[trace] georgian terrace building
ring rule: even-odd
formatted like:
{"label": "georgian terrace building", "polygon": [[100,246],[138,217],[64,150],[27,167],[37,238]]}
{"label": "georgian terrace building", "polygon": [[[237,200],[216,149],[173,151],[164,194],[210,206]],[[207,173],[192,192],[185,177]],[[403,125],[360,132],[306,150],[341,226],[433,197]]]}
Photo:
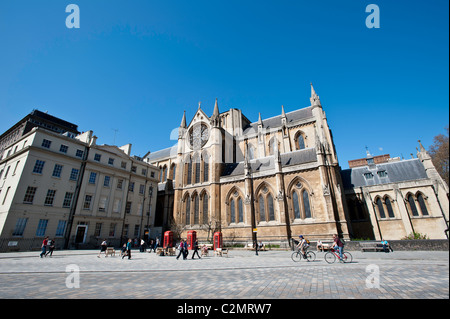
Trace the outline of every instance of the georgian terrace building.
{"label": "georgian terrace building", "polygon": [[55,239],[58,247],[96,247],[101,240],[106,239],[113,245],[118,245],[126,238],[161,235],[162,229],[154,227],[158,170],[153,166],[129,155],[132,148],[130,144],[120,147],[96,144],[96,138],[91,130],[73,137],[69,134],[56,133],[40,127],[36,127],[7,146],[0,161],[0,228],[1,250],[16,246],[21,249],[31,249],[39,246],[45,236]]}

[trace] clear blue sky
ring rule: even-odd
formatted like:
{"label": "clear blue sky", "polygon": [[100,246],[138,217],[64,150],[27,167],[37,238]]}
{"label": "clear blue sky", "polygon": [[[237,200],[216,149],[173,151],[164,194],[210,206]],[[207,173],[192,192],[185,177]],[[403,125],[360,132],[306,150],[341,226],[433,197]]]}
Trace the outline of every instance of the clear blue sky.
{"label": "clear blue sky", "polygon": [[[238,1],[234,0],[148,0],[136,1],[71,0],[43,1],[1,0],[0,5],[0,132],[3,132],[35,108],[77,124],[80,131],[93,130],[100,144],[133,144],[132,153],[138,155],[172,146],[177,142],[170,139],[170,132],[179,126],[184,109],[190,121],[201,100],[203,111],[212,114],[215,97],[219,99],[219,109],[240,108],[251,121],[256,121],[260,111],[264,119],[280,114],[282,103],[286,112],[309,106],[311,81],[319,95],[331,127],[341,167],[348,168],[347,160],[364,157],[366,145],[374,155],[387,154],[409,158],[414,153],[419,138],[427,149],[434,136],[445,131],[449,115],[449,0],[412,1],[370,0],[321,1],[279,0]],[[380,9],[380,29],[366,28],[366,5],[376,3]],[[66,28],[66,6],[73,3],[80,7],[80,29]]]}

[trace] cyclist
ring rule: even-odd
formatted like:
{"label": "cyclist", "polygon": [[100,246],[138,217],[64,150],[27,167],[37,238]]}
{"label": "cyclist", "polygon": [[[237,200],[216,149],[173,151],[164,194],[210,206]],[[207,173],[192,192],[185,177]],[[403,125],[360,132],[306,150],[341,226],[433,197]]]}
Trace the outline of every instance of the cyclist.
{"label": "cyclist", "polygon": [[306,239],[301,235],[299,237],[300,241],[298,245],[296,247],[298,250],[299,248],[302,254],[304,259],[306,259],[306,250],[309,246],[309,245]]}
{"label": "cyclist", "polygon": [[333,244],[333,248],[337,250],[339,252],[339,256],[340,258],[339,262],[342,262],[343,260],[343,247],[344,245],[338,236],[339,235],[333,234],[334,243]]}

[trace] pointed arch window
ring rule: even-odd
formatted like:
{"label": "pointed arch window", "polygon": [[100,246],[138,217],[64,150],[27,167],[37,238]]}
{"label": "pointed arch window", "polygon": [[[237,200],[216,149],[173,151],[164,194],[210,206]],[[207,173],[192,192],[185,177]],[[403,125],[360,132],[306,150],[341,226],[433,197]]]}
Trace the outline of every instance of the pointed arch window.
{"label": "pointed arch window", "polygon": [[419,206],[423,216],[427,216],[429,215],[425,201],[425,200],[422,194],[420,192],[417,196],[417,201],[419,202]]}
{"label": "pointed arch window", "polygon": [[243,212],[243,204],[242,199],[240,196],[238,199],[238,222],[242,223],[244,221]]}
{"label": "pointed arch window", "polygon": [[276,140],[273,136],[269,141],[268,147],[269,151],[269,155],[274,155],[275,151],[275,142]]}
{"label": "pointed arch window", "polygon": [[171,177],[172,175],[172,179],[175,183],[176,173],[176,164],[173,164],[172,167],[172,172]]}
{"label": "pointed arch window", "polygon": [[305,143],[304,138],[302,134],[299,134],[297,138],[297,148],[298,150],[305,149]]}
{"label": "pointed arch window", "polygon": [[265,212],[265,205],[264,198],[261,194],[259,197],[258,203],[259,202],[260,219],[260,221],[266,221]]}
{"label": "pointed arch window", "polygon": [[415,204],[415,200],[413,195],[409,194],[407,198],[407,200],[409,205],[408,205],[410,209],[410,214],[411,212],[412,216],[419,216],[416,205]]}
{"label": "pointed arch window", "polygon": [[168,169],[166,165],[163,167],[163,178],[162,182],[166,182],[167,180],[167,173]]}
{"label": "pointed arch window", "polygon": [[185,213],[186,217],[186,223],[184,224],[189,225],[190,223],[190,201],[191,201],[188,195],[186,198],[186,209]]}
{"label": "pointed arch window", "polygon": [[274,197],[273,197],[272,193],[266,185],[261,188],[261,192],[257,198],[258,198],[258,202],[257,203],[259,210],[259,222],[267,222],[276,220],[274,201]]}
{"label": "pointed arch window", "polygon": [[204,174],[203,178],[204,182],[208,182],[209,180],[209,160],[207,154],[204,158],[204,164],[203,162],[204,168]]}
{"label": "pointed arch window", "polygon": [[191,184],[192,182],[192,162],[188,162],[190,163],[187,163],[187,184]]}
{"label": "pointed arch window", "polygon": [[293,195],[292,193],[292,198],[294,210],[294,217],[295,219],[299,219],[301,218],[300,215],[299,198],[297,193],[294,189]]}
{"label": "pointed arch window", "polygon": [[306,218],[311,218],[311,212],[309,198],[308,192],[305,190],[303,190],[303,206],[305,217]]}
{"label": "pointed arch window", "polygon": [[271,221],[275,220],[274,207],[273,198],[271,194],[269,193],[267,197],[267,201],[269,217],[269,221]]}
{"label": "pointed arch window", "polygon": [[234,199],[231,199],[230,204],[230,221],[231,223],[235,223],[236,222],[235,213],[235,203]]}
{"label": "pointed arch window", "polygon": [[208,224],[208,196],[206,192],[203,195],[203,200],[202,198],[203,206],[203,224]]}
{"label": "pointed arch window", "polygon": [[249,144],[248,147],[248,158],[249,160],[253,160],[255,157],[255,149],[253,145]]}
{"label": "pointed arch window", "polygon": [[378,197],[376,201],[376,203],[378,211],[380,218],[386,218],[385,212],[384,211],[383,204],[381,198]]}
{"label": "pointed arch window", "polygon": [[308,190],[307,190],[299,180],[293,187],[291,192],[291,196],[293,212],[293,219],[299,219],[312,218],[312,213]]}
{"label": "pointed arch window", "polygon": [[201,167],[201,160],[200,155],[195,155],[193,158],[194,165],[193,169],[194,169],[193,175],[194,181],[194,183],[200,183],[200,179],[201,173],[200,171]]}
{"label": "pointed arch window", "polygon": [[385,204],[388,214],[389,217],[391,218],[395,218],[395,216],[391,202],[389,198],[390,197],[386,197],[385,200]]}
{"label": "pointed arch window", "polygon": [[194,200],[194,224],[197,225],[199,224],[199,196],[197,195],[195,195]]}

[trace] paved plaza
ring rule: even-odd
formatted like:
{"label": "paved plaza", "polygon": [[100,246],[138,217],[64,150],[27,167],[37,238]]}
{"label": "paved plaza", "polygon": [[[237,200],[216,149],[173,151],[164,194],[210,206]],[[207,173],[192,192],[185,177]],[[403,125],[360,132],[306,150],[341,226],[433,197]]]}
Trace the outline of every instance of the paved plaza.
{"label": "paved plaza", "polygon": [[449,299],[449,252],[428,251],[381,253],[352,251],[354,261],[349,264],[329,264],[324,261],[324,253],[319,252],[314,262],[301,261],[296,263],[291,260],[291,251],[274,250],[261,252],[256,257],[254,252],[245,250],[231,250],[228,257],[216,257],[212,255],[200,259],[177,260],[173,257],[133,251],[131,260],[114,257],[97,257],[98,251],[88,250],[54,251],[53,257],[39,258],[39,252],[13,252],[0,254],[0,298],[20,298],[33,299],[37,298],[74,299],[84,298],[91,299],[233,299],[296,299],[300,298],[367,299]]}

